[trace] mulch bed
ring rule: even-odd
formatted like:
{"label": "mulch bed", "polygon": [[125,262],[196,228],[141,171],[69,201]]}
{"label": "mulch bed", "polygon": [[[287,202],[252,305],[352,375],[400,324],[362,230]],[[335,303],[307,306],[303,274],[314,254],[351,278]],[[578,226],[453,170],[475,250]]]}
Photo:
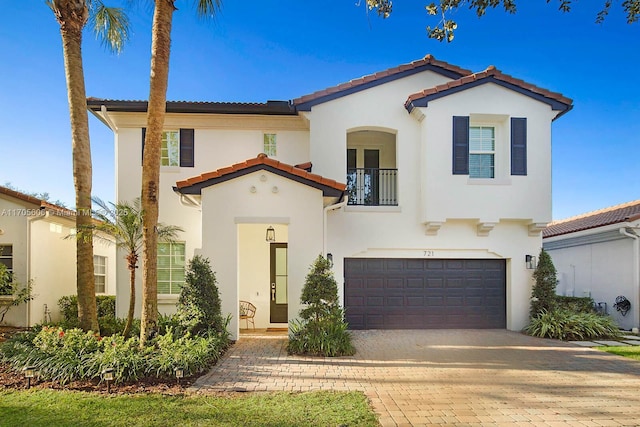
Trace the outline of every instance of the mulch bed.
{"label": "mulch bed", "polygon": [[[184,394],[186,390],[198,377],[194,377],[184,378],[180,379],[180,385],[178,385],[175,379],[169,380],[160,379],[153,377],[142,378],[135,382],[125,384],[111,385],[111,394],[158,393],[168,395],[177,395]],[[95,380],[90,380],[74,381],[63,385],[57,382],[51,381],[41,381],[32,379],[31,384],[31,388],[42,389],[70,390],[90,392],[107,393],[106,383]],[[27,382],[22,373],[14,371],[9,365],[0,363],[0,390],[21,389],[26,389]],[[22,329],[3,326],[0,326],[0,342],[4,341]]]}

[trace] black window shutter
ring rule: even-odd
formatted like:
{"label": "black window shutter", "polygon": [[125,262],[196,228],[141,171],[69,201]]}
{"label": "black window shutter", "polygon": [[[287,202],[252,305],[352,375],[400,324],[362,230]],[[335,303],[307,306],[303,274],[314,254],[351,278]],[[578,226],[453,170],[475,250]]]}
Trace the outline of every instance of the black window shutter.
{"label": "black window shutter", "polygon": [[143,163],[144,152],[145,140],[146,132],[146,128],[143,127],[142,130],[142,145],[141,143],[142,151],[142,159],[141,163]]}
{"label": "black window shutter", "polygon": [[453,174],[468,175],[469,173],[469,116],[453,116]]}
{"label": "black window shutter", "polygon": [[194,129],[180,129],[180,167],[194,167]]}
{"label": "black window shutter", "polygon": [[511,175],[527,175],[527,118],[511,118]]}

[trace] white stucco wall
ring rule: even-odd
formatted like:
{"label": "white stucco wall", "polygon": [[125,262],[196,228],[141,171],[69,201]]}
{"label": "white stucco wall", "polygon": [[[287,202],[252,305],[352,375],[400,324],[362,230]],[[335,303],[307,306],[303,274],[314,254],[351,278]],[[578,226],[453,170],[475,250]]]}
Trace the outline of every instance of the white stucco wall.
{"label": "white stucco wall", "polygon": [[[201,254],[211,260],[212,267],[216,272],[222,303],[222,314],[230,313],[233,317],[230,326],[230,330],[234,338],[238,337],[239,326],[238,319],[238,301],[245,290],[241,281],[243,277],[239,270],[239,258],[243,258],[243,263],[249,260],[244,251],[251,249],[240,246],[239,242],[249,237],[243,233],[252,234],[246,224],[269,224],[276,227],[276,233],[285,224],[288,230],[288,268],[289,288],[288,315],[290,320],[296,317],[300,309],[299,296],[309,267],[313,261],[322,251],[323,200],[321,191],[265,171],[259,171],[203,189],[202,194],[203,224],[203,245]],[[259,243],[266,245],[263,230],[258,237]],[[249,190],[252,186],[256,187],[255,194]],[[265,308],[259,311],[265,312],[269,309]],[[277,192],[272,191],[277,186]]]}
{"label": "white stucco wall", "polygon": [[[60,313],[57,303],[60,297],[77,294],[76,281],[76,242],[72,239],[65,239],[75,226],[75,219],[71,217],[52,215],[36,206],[22,201],[13,201],[0,197],[0,228],[5,231],[0,236],[0,244],[13,244],[13,264],[15,277],[22,284],[32,280],[34,299],[27,304],[12,308],[5,318],[5,323],[21,326],[29,326],[49,320],[49,316],[53,322],[60,320]],[[94,238],[94,254],[107,257],[106,294],[115,294],[116,287],[115,276],[115,246],[103,239]],[[50,315],[45,318],[45,304]]]}
{"label": "white stucco wall", "polygon": [[[4,231],[0,236],[0,244],[8,244],[12,245],[13,257],[13,269],[16,280],[24,284],[28,279],[28,215],[22,210],[27,209],[38,209],[33,205],[26,205],[22,203],[18,203],[12,199],[0,196],[0,228]],[[28,321],[27,312],[27,305],[20,306],[11,308],[5,317],[5,323],[17,326],[26,326]]]}
{"label": "white stucco wall", "polygon": [[[63,296],[77,294],[76,283],[76,242],[71,239],[64,239],[70,232],[74,222],[62,221],[56,218],[46,218],[48,219],[33,222],[31,228],[32,243],[31,250],[31,275],[33,282],[33,290],[35,297],[30,304],[30,325],[44,322],[44,306],[46,305],[51,314],[51,320],[55,322],[61,319],[57,301]],[[54,225],[55,231],[53,231],[51,225]]]}
{"label": "white stucco wall", "polygon": [[[421,218],[423,222],[436,221],[453,218],[475,218],[481,221],[496,221],[500,219],[527,219],[535,223],[545,223],[551,221],[551,120],[556,114],[548,105],[497,85],[488,83],[429,102],[428,107],[420,109],[425,115],[422,126],[420,159],[421,158]],[[452,175],[452,116],[469,116],[471,125],[490,125],[496,128],[495,179],[470,179],[467,175]],[[512,117],[527,119],[527,176],[511,176],[510,171],[510,121]]]}
{"label": "white stucco wall", "polygon": [[[621,328],[628,329],[639,326],[640,318],[640,300],[638,279],[635,272],[640,261],[634,251],[634,240],[630,238],[620,238],[620,239],[596,243],[588,243],[569,247],[554,249],[547,249],[552,259],[557,272],[558,284],[556,291],[558,295],[577,296],[591,296],[596,303],[605,302],[609,313]],[[613,307],[617,296],[625,296],[631,303],[631,310],[624,316]],[[545,239],[545,243],[553,241],[557,242],[576,237],[597,233],[598,229],[580,233],[576,233]]]}
{"label": "white stucco wall", "polygon": [[[159,199],[160,203],[159,222],[181,227],[185,232],[179,233],[178,240],[185,242],[186,260],[192,258],[197,249],[202,248],[201,220],[201,209],[183,205],[173,189],[177,182],[241,162],[255,157],[263,151],[263,133],[273,133],[277,135],[277,155],[272,158],[288,164],[297,164],[309,161],[309,150],[307,125],[302,118],[294,116],[209,115],[201,114],[167,114],[165,129],[194,128],[194,167],[161,167]],[[118,201],[129,201],[139,197],[142,167],[142,127],[146,125],[146,115],[140,114],[112,113],[111,118],[119,128],[115,136],[116,178],[116,197]],[[118,316],[125,317],[129,302],[129,272],[122,258],[126,255],[119,250],[117,258],[117,310]],[[159,295],[159,311],[166,314],[175,312],[177,296]],[[136,316],[140,316],[141,304],[142,271],[140,267],[136,276]]]}

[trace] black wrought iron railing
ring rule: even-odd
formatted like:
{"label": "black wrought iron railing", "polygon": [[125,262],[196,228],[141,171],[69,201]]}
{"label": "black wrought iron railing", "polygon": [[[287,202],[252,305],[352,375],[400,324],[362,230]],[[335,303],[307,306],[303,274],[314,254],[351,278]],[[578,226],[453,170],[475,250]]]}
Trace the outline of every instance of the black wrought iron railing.
{"label": "black wrought iron railing", "polygon": [[375,206],[394,206],[398,205],[397,196],[397,169],[361,168],[347,169],[347,190],[349,198],[348,205]]}

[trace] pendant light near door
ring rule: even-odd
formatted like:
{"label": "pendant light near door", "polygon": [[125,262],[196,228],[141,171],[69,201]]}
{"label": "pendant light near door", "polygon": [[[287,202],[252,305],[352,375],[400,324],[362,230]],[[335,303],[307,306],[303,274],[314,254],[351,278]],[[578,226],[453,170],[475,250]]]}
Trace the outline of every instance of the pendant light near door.
{"label": "pendant light near door", "polygon": [[276,241],[275,234],[275,229],[271,226],[269,226],[266,231],[266,235],[265,240],[268,242],[274,242]]}

